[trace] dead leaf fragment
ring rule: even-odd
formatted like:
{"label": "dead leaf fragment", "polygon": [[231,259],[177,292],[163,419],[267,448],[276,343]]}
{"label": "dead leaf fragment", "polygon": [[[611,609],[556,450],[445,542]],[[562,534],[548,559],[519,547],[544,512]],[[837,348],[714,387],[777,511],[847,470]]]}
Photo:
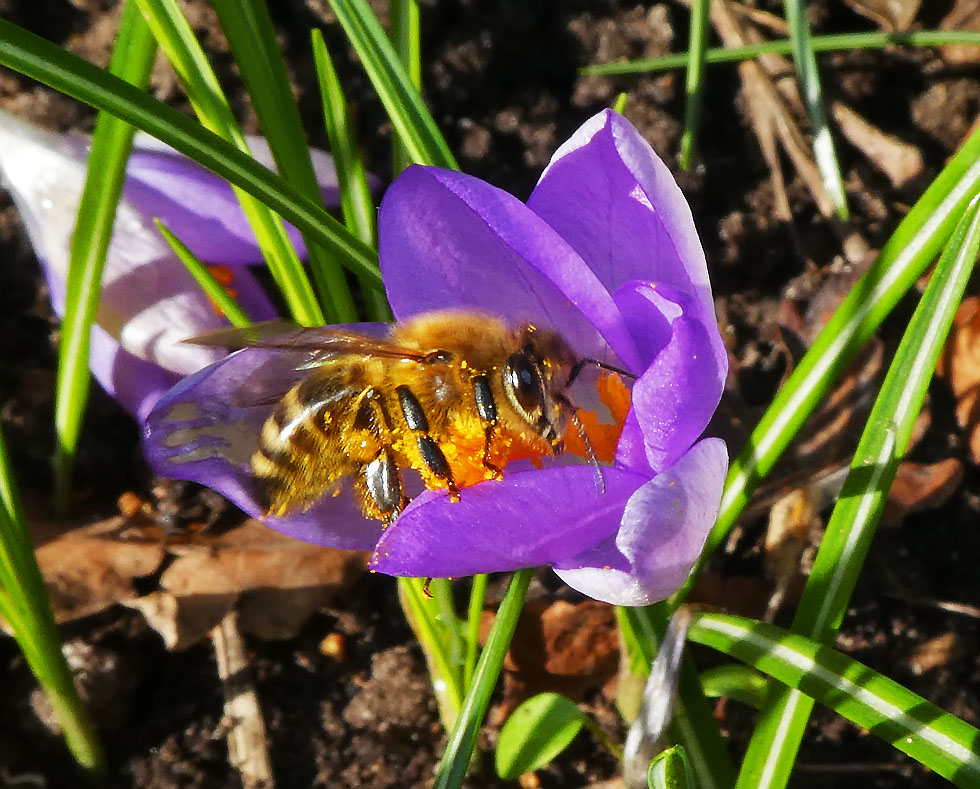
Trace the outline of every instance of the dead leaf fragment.
{"label": "dead leaf fragment", "polygon": [[941,506],[959,487],[963,477],[964,471],[962,463],[957,458],[948,458],[938,462],[926,464],[909,462],[901,463],[888,495],[881,522],[883,528],[898,526],[909,513]]}
{"label": "dead leaf fragment", "polygon": [[947,379],[955,397],[957,422],[967,435],[971,458],[976,463],[980,463],[980,298],[970,297],[963,301],[955,316],[952,329],[937,365],[937,374]]}
{"label": "dead leaf fragment", "polygon": [[921,4],[921,0],[845,0],[846,4],[859,14],[877,23],[886,31],[904,31],[908,29],[915,17]]}
{"label": "dead leaf fragment", "polygon": [[920,675],[934,668],[948,664],[960,650],[961,644],[955,632],[949,632],[928,640],[917,647],[909,659],[909,667],[913,674]]}
{"label": "dead leaf fragment", "polygon": [[160,565],[166,553],[160,545],[121,540],[116,536],[125,520],[121,518],[115,518],[63,534],[38,548],[37,557],[51,600],[56,619],[59,623],[96,613],[115,603],[135,598],[137,593],[133,583],[134,579],[152,574]]}
{"label": "dead leaf fragment", "polygon": [[831,104],[831,111],[845,137],[868,158],[875,167],[887,176],[894,187],[900,188],[921,174],[924,166],[922,155],[918,148],[882,131],[842,102],[836,101]]}
{"label": "dead leaf fragment", "polygon": [[[940,29],[950,30],[980,32],[980,5],[974,0],[957,0],[950,11],[940,24]],[[968,64],[980,61],[980,47],[963,44],[948,44],[940,47],[940,51],[945,61],[952,64]]]}

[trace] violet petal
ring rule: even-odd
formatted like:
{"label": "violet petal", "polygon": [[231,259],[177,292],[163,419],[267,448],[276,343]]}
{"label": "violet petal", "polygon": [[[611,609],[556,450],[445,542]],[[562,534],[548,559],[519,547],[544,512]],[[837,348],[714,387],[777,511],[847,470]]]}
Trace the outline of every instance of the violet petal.
{"label": "violet petal", "polygon": [[[712,337],[718,334],[713,326],[705,327],[690,311],[692,299],[670,287],[641,282],[630,282],[618,289],[614,297],[629,321],[647,369],[634,385],[632,393],[634,420],[628,420],[617,448],[617,460],[620,464],[640,470],[645,466],[654,472],[673,464],[703,432],[716,408],[722,394],[727,367],[719,368],[712,350]],[[647,462],[643,464],[635,451],[640,443],[635,435],[640,429]]]}
{"label": "violet petal", "polygon": [[593,598],[613,604],[631,606],[644,605],[663,599],[679,589],[692,568],[717,517],[728,463],[726,446],[720,439],[709,438],[698,443],[672,467],[662,472],[635,492],[626,505],[621,527],[617,534],[571,558],[555,563],[555,571],[568,585]]}
{"label": "violet petal", "polygon": [[555,232],[514,197],[475,178],[457,172],[417,166],[408,168],[387,190],[379,214],[379,246],[382,272],[394,313],[399,320],[418,312],[448,308],[479,308],[513,322],[530,321],[559,330],[580,355],[598,358],[609,357],[602,337],[626,365],[636,365],[636,353],[629,332],[610,295],[574,251]]}
{"label": "violet petal", "polygon": [[[657,281],[696,296],[694,312],[705,326],[716,324],[705,258],[688,204],[666,165],[626,119],[611,110],[604,110],[587,121],[557,150],[528,201],[528,207],[548,222],[580,255],[611,294],[629,280]],[[719,337],[712,339],[712,350],[721,365],[725,352]]]}
{"label": "violet petal", "polygon": [[618,529],[626,501],[646,481],[643,476],[612,468],[603,469],[606,491],[600,494],[592,467],[572,466],[507,474],[503,481],[482,483],[462,490],[459,502],[451,502],[444,492],[424,491],[383,535],[370,562],[373,570],[399,576],[432,577],[453,577],[548,564],[573,555],[613,534]]}
{"label": "violet petal", "polygon": [[[145,134],[136,134],[134,148],[127,167],[125,198],[149,217],[157,217],[188,246],[195,255],[210,263],[229,264],[254,264],[262,262],[263,257],[252,230],[229,183],[167,145]],[[332,158],[324,152],[313,150],[314,167],[325,205],[336,206],[340,201],[339,188]],[[268,145],[263,138],[248,136],[247,141],[255,159],[270,169],[275,169]],[[306,258],[305,246],[298,230],[286,222],[286,230],[300,257]]]}

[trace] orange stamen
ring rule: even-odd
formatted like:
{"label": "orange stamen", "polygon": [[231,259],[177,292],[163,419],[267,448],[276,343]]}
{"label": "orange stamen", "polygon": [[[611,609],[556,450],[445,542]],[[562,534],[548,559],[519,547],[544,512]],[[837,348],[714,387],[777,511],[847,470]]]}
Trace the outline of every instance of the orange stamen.
{"label": "orange stamen", "polygon": [[[232,269],[226,265],[206,265],[209,271],[215,279],[233,299],[237,299],[239,290],[231,285],[235,279],[235,275]],[[209,297],[208,298],[212,308],[216,314],[224,315],[214,300]]]}

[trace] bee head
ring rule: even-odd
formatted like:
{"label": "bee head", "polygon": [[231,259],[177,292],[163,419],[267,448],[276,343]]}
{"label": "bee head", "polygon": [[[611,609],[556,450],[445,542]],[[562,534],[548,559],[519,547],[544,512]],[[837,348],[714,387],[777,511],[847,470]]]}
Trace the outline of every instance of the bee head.
{"label": "bee head", "polygon": [[556,455],[562,452],[565,429],[565,415],[562,406],[564,388],[575,363],[575,355],[564,339],[554,332],[539,330],[529,323],[519,331],[519,349],[508,357],[503,369],[503,389],[512,407],[541,437],[548,441]]}

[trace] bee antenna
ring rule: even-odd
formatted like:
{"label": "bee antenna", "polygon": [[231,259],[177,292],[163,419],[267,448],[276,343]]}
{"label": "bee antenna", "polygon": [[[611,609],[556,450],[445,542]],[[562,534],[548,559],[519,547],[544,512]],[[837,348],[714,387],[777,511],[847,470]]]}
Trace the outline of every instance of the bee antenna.
{"label": "bee antenna", "polygon": [[557,395],[555,399],[567,408],[570,420],[571,420],[584,444],[589,461],[594,471],[598,490],[603,495],[606,491],[606,486],[604,477],[601,466],[596,456],[594,449],[585,429],[584,425],[578,415],[574,406],[568,398],[563,395]]}
{"label": "bee antenna", "polygon": [[630,379],[634,380],[638,377],[627,370],[611,365],[605,363],[593,358],[582,358],[577,361],[573,367],[565,384],[566,388],[571,386],[585,367],[591,365],[596,367],[601,370],[612,372]]}

